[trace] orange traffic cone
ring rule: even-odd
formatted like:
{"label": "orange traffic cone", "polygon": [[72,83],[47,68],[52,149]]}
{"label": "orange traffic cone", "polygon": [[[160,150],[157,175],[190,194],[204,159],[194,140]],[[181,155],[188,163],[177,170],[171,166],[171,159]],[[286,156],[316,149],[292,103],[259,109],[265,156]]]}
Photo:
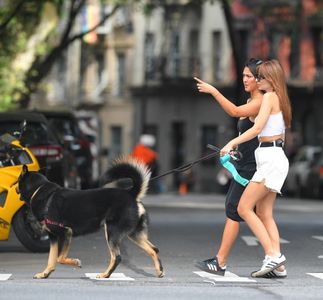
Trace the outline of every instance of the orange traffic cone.
{"label": "orange traffic cone", "polygon": [[182,195],[186,195],[187,193],[187,184],[185,183],[180,183],[179,188],[179,194]]}

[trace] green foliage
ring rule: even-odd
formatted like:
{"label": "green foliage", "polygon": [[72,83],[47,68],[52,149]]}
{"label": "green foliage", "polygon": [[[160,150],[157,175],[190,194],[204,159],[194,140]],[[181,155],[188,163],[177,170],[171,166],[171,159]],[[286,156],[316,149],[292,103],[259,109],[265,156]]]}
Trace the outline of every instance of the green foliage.
{"label": "green foliage", "polygon": [[[2,0],[0,6],[0,110],[4,110],[18,106],[21,95],[30,93],[25,84],[27,78],[26,74],[33,76],[38,72],[32,68],[33,61],[29,62],[30,68],[24,69],[17,67],[17,58],[24,54],[28,53],[27,46],[31,37],[40,26],[39,26],[45,6],[49,3],[53,5],[54,15],[64,21],[64,25],[69,23],[69,13],[66,8],[66,4],[71,4],[72,0]],[[34,45],[33,59],[40,58],[40,61],[53,51],[59,42],[58,36],[59,32],[55,30],[48,32],[46,38]],[[164,6],[170,3],[166,0],[101,0],[102,3],[110,4],[115,6],[136,5],[145,13],[149,13],[158,6]],[[200,4],[208,0],[187,0],[187,4]],[[40,83],[31,82],[36,86]],[[60,32],[65,30],[61,27]],[[26,63],[24,62],[20,60],[21,63]]]}
{"label": "green foliage", "polygon": [[[48,2],[54,3],[58,10],[61,6],[63,1],[59,0],[42,1],[34,0],[25,0],[20,7],[21,0],[6,0],[0,8],[0,65],[0,110],[5,110],[16,106],[19,94],[25,92],[24,80],[24,76],[21,71],[14,67],[14,61],[20,54],[25,52],[29,38],[34,32],[40,20],[43,8],[45,3]],[[48,49],[47,43],[37,45],[36,50],[38,54],[45,54]],[[19,6],[19,9],[15,9]]]}

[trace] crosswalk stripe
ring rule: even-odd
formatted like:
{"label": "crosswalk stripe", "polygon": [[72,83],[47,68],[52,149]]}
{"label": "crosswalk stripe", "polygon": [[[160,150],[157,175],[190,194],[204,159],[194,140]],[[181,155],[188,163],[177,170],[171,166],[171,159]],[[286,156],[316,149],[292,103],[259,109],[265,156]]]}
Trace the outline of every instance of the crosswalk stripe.
{"label": "crosswalk stripe", "polygon": [[[241,238],[245,241],[248,246],[256,246],[260,245],[260,243],[256,237],[254,236],[241,236]],[[280,238],[280,244],[286,244],[290,243],[289,241],[282,238]]]}
{"label": "crosswalk stripe", "polygon": [[323,273],[306,273],[309,275],[323,280]]}
{"label": "crosswalk stripe", "polygon": [[312,238],[322,241],[323,241],[323,236],[312,236]]}
{"label": "crosswalk stripe", "polygon": [[85,276],[89,278],[89,279],[103,281],[133,281],[136,279],[129,277],[128,277],[123,273],[114,273],[108,278],[96,278],[96,276],[100,273],[85,273]]}
{"label": "crosswalk stripe", "polygon": [[248,278],[249,277],[240,277],[237,275],[233,273],[227,271],[226,273],[225,271],[225,276],[223,276],[207,273],[209,272],[199,271],[192,272],[199,276],[206,279],[211,280],[218,282],[248,282],[252,283],[257,282],[256,280]]}
{"label": "crosswalk stripe", "polygon": [[12,274],[0,274],[0,281],[4,281],[9,279],[10,278]]}

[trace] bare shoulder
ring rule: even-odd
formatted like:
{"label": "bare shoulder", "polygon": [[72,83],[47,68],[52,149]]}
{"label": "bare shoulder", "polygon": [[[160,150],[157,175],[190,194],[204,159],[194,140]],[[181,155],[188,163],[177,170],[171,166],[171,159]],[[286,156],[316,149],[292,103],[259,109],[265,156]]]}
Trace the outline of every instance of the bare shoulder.
{"label": "bare shoulder", "polygon": [[266,93],[265,93],[263,97],[263,101],[269,104],[270,102],[273,106],[278,100],[278,98],[276,93],[274,92],[268,92]]}

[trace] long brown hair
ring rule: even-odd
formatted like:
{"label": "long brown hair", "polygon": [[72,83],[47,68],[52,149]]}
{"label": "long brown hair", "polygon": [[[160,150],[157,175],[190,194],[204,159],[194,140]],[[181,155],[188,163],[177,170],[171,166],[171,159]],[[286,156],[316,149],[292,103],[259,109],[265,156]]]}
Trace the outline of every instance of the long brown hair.
{"label": "long brown hair", "polygon": [[289,97],[287,92],[287,88],[285,75],[282,67],[277,60],[273,59],[268,61],[263,62],[257,69],[259,75],[264,77],[268,81],[272,84],[274,90],[278,97],[280,105],[280,109],[282,110],[285,125],[288,129],[291,125],[292,115],[292,111],[290,102]]}

